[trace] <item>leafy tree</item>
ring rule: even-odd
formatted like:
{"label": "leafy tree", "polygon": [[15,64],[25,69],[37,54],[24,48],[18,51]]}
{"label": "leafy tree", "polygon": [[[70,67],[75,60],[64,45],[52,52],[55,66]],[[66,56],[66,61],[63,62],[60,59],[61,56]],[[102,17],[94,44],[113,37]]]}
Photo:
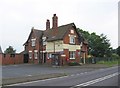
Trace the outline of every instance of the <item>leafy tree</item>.
{"label": "leafy tree", "polygon": [[120,46],[119,45],[117,49],[117,53],[120,57]]}
{"label": "leafy tree", "polygon": [[15,49],[11,46],[10,46],[3,52],[6,54],[13,54],[17,51],[15,50],[13,50]]}
{"label": "leafy tree", "polygon": [[104,34],[98,35],[97,34],[93,32],[94,33],[90,33],[87,31],[83,31],[83,30],[78,28],[78,30],[88,42],[89,49],[88,47],[89,54],[94,55],[92,56],[99,57],[110,56],[112,52],[111,51],[112,47],[111,49],[109,41],[107,38]]}

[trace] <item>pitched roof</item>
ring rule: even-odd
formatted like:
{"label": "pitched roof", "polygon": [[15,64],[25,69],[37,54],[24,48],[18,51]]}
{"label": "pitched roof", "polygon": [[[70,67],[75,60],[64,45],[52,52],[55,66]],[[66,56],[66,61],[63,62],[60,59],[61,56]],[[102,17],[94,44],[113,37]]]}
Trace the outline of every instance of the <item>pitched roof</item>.
{"label": "pitched roof", "polygon": [[51,41],[58,40],[64,39],[63,38],[66,33],[67,31],[68,33],[68,31],[71,27],[75,27],[74,23],[70,23],[70,24],[63,25],[58,27],[57,34],[55,35],[53,35],[53,31],[55,31],[51,29],[47,30],[44,31],[44,35],[42,36],[47,37],[47,41]]}
{"label": "pitched roof", "polygon": [[3,53],[1,47],[0,45],[0,53]]}
{"label": "pitched roof", "polygon": [[34,29],[34,27],[32,27],[31,31],[27,40],[23,45],[25,45],[28,41],[32,33],[34,33],[35,37],[39,39],[41,36],[42,38],[43,32],[42,30]]}
{"label": "pitched roof", "polygon": [[73,27],[78,35],[79,36],[79,40],[80,42],[83,41],[84,43],[85,40],[81,33],[77,31],[76,27],[74,23],[68,23],[70,24],[63,25],[58,27],[58,29],[56,35],[53,35],[53,31],[54,31],[52,28],[48,30],[45,30],[45,31],[32,28],[31,32],[28,38],[28,39],[25,44],[27,43],[32,33],[34,33],[35,37],[39,39],[40,38],[43,36],[43,37],[47,37],[47,41],[49,42],[50,41],[61,40],[65,37],[64,36],[68,31],[69,30]]}
{"label": "pitched roof", "polygon": [[34,29],[33,28],[34,35],[38,38],[42,37],[43,31],[42,30]]}

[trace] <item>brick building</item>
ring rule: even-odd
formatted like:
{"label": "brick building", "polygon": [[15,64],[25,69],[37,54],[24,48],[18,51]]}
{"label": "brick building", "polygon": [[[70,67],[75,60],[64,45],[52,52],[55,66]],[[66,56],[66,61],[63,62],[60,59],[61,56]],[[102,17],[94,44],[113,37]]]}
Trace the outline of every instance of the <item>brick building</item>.
{"label": "brick building", "polygon": [[45,64],[60,65],[65,65],[69,62],[76,62],[80,63],[81,62],[81,58],[84,58],[84,60],[87,56],[87,43],[80,33],[78,31],[74,23],[66,24],[67,25],[58,26],[58,18],[55,13],[52,18],[52,28],[50,28],[50,22],[48,19],[46,22],[46,30],[43,31],[43,30],[34,29],[34,27],[32,28],[28,38],[26,42],[24,44],[25,48],[24,53],[24,61],[28,62],[29,63],[38,63],[42,64],[47,63]]}

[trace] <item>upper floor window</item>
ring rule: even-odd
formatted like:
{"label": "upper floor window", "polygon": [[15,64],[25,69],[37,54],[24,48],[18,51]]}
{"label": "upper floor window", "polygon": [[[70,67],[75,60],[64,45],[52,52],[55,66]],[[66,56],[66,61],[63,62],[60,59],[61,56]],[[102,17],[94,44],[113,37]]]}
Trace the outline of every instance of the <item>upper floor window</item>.
{"label": "upper floor window", "polygon": [[35,39],[31,39],[31,46],[35,46],[35,43],[36,39],[34,38]]}
{"label": "upper floor window", "polygon": [[75,44],[75,37],[74,36],[70,36],[70,44]]}
{"label": "upper floor window", "polygon": [[46,45],[47,41],[46,43],[46,37],[44,37],[42,38],[43,42],[43,45]]}
{"label": "upper floor window", "polygon": [[74,30],[70,30],[70,33],[74,34]]}

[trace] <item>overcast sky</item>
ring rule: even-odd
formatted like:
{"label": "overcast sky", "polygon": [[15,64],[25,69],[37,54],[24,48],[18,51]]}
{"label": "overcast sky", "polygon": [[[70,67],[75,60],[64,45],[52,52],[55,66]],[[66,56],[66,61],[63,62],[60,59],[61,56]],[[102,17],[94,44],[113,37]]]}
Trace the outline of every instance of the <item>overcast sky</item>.
{"label": "overcast sky", "polygon": [[118,1],[120,0],[0,0],[0,44],[2,48],[3,51],[10,45],[14,47],[17,51],[18,52],[20,52],[24,50],[23,44],[24,44],[28,37],[32,27],[37,28],[35,29],[45,30],[46,25],[46,19],[50,19],[51,25],[52,23],[52,17],[54,13],[56,13],[58,17],[58,26],[74,22],[77,27],[90,32],[90,33],[95,32],[99,35],[103,33],[103,34],[107,35],[107,37],[110,41],[111,45],[113,48],[117,48],[118,46]]}

